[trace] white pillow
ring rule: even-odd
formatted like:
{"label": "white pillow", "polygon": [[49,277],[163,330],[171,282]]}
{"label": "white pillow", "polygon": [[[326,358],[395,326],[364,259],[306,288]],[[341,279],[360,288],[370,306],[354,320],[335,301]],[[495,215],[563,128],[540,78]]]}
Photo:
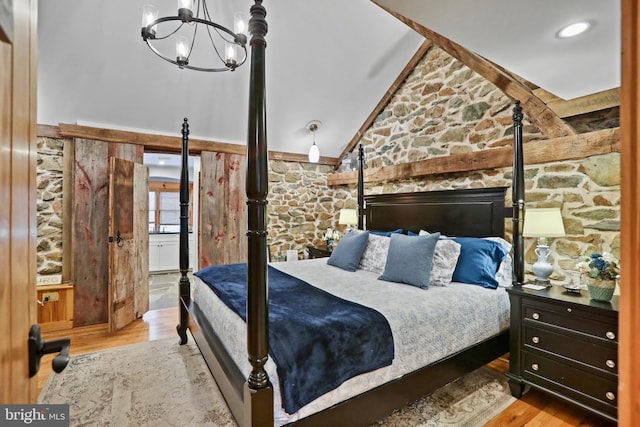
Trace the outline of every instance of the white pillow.
{"label": "white pillow", "polygon": [[461,249],[461,245],[453,240],[444,239],[440,239],[436,244],[432,263],[432,267],[430,279],[430,285],[435,286],[446,286],[451,282],[453,274],[457,264]]}
{"label": "white pillow", "polygon": [[500,265],[496,274],[496,279],[500,287],[511,287],[513,279],[512,262],[511,256],[508,253],[503,259]]}
{"label": "white pillow", "polygon": [[379,274],[383,274],[385,267],[390,241],[390,237],[376,235],[370,233],[369,235],[368,242],[359,263],[359,268]]}

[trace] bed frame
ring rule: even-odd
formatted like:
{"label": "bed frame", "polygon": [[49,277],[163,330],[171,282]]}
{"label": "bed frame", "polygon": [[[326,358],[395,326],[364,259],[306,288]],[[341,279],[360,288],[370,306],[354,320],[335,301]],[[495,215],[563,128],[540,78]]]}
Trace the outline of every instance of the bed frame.
{"label": "bed frame", "polygon": [[[247,356],[253,370],[247,377],[240,371],[222,345],[216,333],[209,325],[197,304],[191,301],[188,271],[188,188],[187,160],[189,131],[187,120],[183,123],[182,166],[180,192],[181,219],[180,244],[180,322],[177,329],[181,345],[186,343],[189,328],[239,426],[273,426],[273,388],[264,367],[268,356],[268,311],[266,281],[267,274],[266,209],[268,189],[264,62],[266,26],[266,13],[261,1],[256,1],[251,8],[251,65],[246,185],[248,212],[248,232]],[[514,286],[522,285],[524,268],[523,259],[522,220],[524,213],[524,186],[522,154],[522,110],[517,100],[514,109],[514,143],[513,208],[506,208],[504,204],[506,187],[363,196],[363,176],[364,160],[361,146],[358,178],[359,228],[363,228],[366,218],[367,229],[386,230],[402,228],[416,232],[421,229],[437,231],[447,234],[483,237],[504,235],[504,217],[513,217]],[[411,402],[508,352],[509,344],[508,331],[435,363],[293,423],[297,426],[340,425],[368,425]]]}

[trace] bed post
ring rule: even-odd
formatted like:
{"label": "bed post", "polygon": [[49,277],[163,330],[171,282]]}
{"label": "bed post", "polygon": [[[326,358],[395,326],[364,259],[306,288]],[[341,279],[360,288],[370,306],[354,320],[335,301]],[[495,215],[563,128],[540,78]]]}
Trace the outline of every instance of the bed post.
{"label": "bed post", "polygon": [[189,130],[188,119],[184,118],[182,126],[181,170],[179,194],[180,206],[180,224],[179,247],[179,266],[181,275],[179,281],[179,294],[180,322],[177,326],[177,331],[180,338],[180,344],[183,345],[187,343],[187,336],[186,332],[188,325],[188,319],[189,315],[187,306],[190,302],[190,282],[187,275],[189,263],[188,234],[188,211],[189,203],[188,172],[188,142]]}
{"label": "bed post", "polygon": [[250,86],[248,129],[246,189],[248,213],[247,306],[247,343],[248,359],[252,368],[244,387],[244,426],[273,426],[273,392],[270,380],[264,366],[268,358],[268,328],[266,214],[268,187],[268,177],[265,94],[265,36],[267,32],[266,12],[261,0],[256,0],[250,9],[251,17],[249,24],[251,55]]}
{"label": "bed post", "polygon": [[523,115],[519,100],[516,100],[513,112],[514,135],[513,158],[512,192],[513,214],[513,252],[514,264],[513,269],[514,273],[513,286],[522,286],[524,279],[524,242],[522,234],[524,222],[525,199],[524,190],[524,177],[523,156],[522,133],[522,123]]}
{"label": "bed post", "polygon": [[363,175],[364,165],[364,152],[362,144],[359,144],[358,149],[358,176],[357,193],[358,215],[358,229],[364,229],[364,220],[363,222],[364,214],[364,179]]}

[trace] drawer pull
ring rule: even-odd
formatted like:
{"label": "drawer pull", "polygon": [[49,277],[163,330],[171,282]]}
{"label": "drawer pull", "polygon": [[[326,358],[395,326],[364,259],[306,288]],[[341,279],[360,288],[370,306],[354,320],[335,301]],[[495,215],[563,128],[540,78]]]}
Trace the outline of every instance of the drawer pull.
{"label": "drawer pull", "polygon": [[606,362],[606,366],[610,368],[615,368],[616,364],[615,361],[614,361],[610,359],[609,358]]}
{"label": "drawer pull", "polygon": [[605,335],[606,335],[607,338],[611,339],[615,339],[616,337],[615,333],[611,331],[607,331]]}
{"label": "drawer pull", "polygon": [[610,391],[605,394],[605,395],[607,399],[611,400],[615,400],[615,394],[612,392]]}
{"label": "drawer pull", "polygon": [[532,342],[536,344],[538,344],[540,340],[539,341],[539,337],[535,336],[533,337],[532,338]]}
{"label": "drawer pull", "polygon": [[540,316],[539,315],[537,312],[535,312],[532,314],[532,318],[536,320],[538,320]]}
{"label": "drawer pull", "polygon": [[532,366],[531,366],[534,371],[537,371],[539,369],[539,365],[537,363],[533,363]]}
{"label": "drawer pull", "polygon": [[572,309],[571,308],[567,308],[567,312],[571,313],[572,311]]}

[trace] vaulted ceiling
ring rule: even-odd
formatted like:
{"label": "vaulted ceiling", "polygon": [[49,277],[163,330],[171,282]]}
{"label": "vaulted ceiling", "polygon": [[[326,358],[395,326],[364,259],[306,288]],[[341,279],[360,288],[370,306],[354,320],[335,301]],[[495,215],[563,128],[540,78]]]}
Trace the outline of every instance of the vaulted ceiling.
{"label": "vaulted ceiling", "polygon": [[[519,85],[534,109],[543,115],[547,103],[566,104],[561,98],[580,97],[619,86],[620,40],[620,8],[618,0],[541,0],[534,3],[508,0],[442,2],[434,0],[349,0],[281,0],[265,3],[269,31],[267,35],[267,119],[269,150],[306,154],[313,138],[305,126],[312,119],[323,123],[315,136],[323,156],[338,157],[346,151],[415,53],[424,48],[425,36],[436,45],[442,46],[479,73],[500,72]],[[178,136],[183,116],[190,118],[192,138],[244,145],[247,127],[249,64],[231,73],[206,73],[180,69],[156,57],[140,39],[142,0],[58,0],[39,2],[38,124],[76,123],[90,126]],[[559,40],[555,36],[561,25],[583,19],[591,21],[593,29],[572,40]],[[234,10],[247,10],[252,2],[236,0],[208,0],[217,17],[232,16]],[[175,14],[175,0],[153,0],[162,15]],[[545,90],[532,91],[537,85]]]}

